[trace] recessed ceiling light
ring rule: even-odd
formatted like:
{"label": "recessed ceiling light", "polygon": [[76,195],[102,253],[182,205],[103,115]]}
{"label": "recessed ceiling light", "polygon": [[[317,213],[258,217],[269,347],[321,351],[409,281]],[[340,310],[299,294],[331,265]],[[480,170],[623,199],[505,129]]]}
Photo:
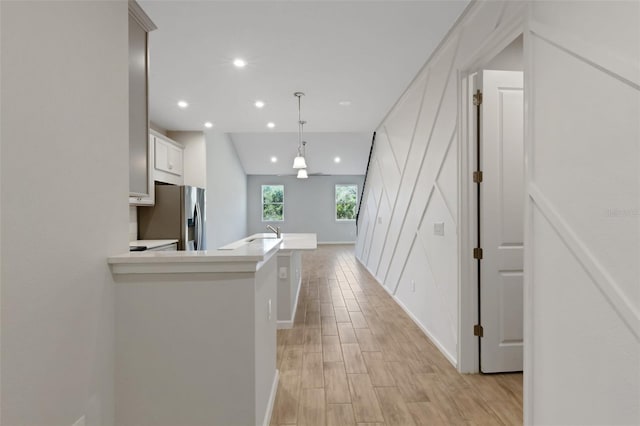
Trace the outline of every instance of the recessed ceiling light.
{"label": "recessed ceiling light", "polygon": [[236,58],[233,62],[234,66],[235,66],[238,68],[244,68],[247,64],[248,63],[244,60],[240,58]]}
{"label": "recessed ceiling light", "polygon": [[188,107],[189,104],[185,101],[183,100],[181,100],[177,102],[178,107],[179,107],[183,109]]}
{"label": "recessed ceiling light", "polygon": [[264,101],[258,100],[254,103],[255,107],[259,108],[263,108],[265,105]]}
{"label": "recessed ceiling light", "polygon": [[340,157],[335,157],[334,160],[335,163],[340,163],[341,160]]}
{"label": "recessed ceiling light", "polygon": [[213,127],[213,123],[209,122],[205,122],[204,125],[207,128],[211,128]]}
{"label": "recessed ceiling light", "polygon": [[275,127],[275,123],[271,122],[269,122],[268,124],[267,122],[267,127],[269,128],[273,128]]}
{"label": "recessed ceiling light", "polygon": [[351,101],[347,100],[342,100],[344,101],[340,101],[339,104],[341,106],[349,106],[351,105]]}
{"label": "recessed ceiling light", "polygon": [[273,156],[272,156],[270,160],[271,160],[272,163],[276,163],[277,161],[277,157]]}

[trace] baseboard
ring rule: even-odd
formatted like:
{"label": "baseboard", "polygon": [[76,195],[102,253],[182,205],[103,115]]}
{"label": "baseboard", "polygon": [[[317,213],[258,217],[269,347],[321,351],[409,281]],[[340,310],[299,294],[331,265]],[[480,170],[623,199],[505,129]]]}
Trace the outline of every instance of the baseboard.
{"label": "baseboard", "polygon": [[298,283],[297,290],[293,307],[293,311],[291,317],[291,319],[287,320],[277,320],[277,329],[288,329],[293,328],[295,318],[297,310],[299,294],[301,289],[301,285],[302,277],[300,277]]}
{"label": "baseboard", "polygon": [[265,415],[263,423],[263,426],[269,426],[275,402],[279,379],[279,371],[280,370],[276,369],[269,398]]}
{"label": "baseboard", "polygon": [[320,242],[321,241],[317,242],[317,245],[354,245],[355,243],[355,241],[324,241]]}
{"label": "baseboard", "polygon": [[401,300],[392,293],[387,287],[383,285],[367,266],[356,256],[357,261],[367,270],[374,279],[392,298],[403,310],[437,348],[453,366],[457,369],[457,361],[455,357],[447,351],[445,347],[441,343],[418,319],[404,304]]}
{"label": "baseboard", "polygon": [[457,361],[455,357],[447,351],[443,345],[439,341],[414,315],[402,302],[400,299],[393,295],[391,295],[396,302],[405,312],[420,329],[439,350],[452,365],[457,369]]}

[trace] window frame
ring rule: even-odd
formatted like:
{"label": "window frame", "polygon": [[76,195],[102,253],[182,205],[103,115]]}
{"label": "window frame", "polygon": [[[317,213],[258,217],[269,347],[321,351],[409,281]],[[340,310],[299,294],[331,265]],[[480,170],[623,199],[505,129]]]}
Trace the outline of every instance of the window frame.
{"label": "window frame", "polygon": [[[341,184],[335,184],[334,187],[334,218],[336,222],[355,222],[357,217],[358,197],[359,199],[358,192],[358,183],[343,183]],[[337,197],[338,191],[338,187],[355,187],[355,193],[354,218],[352,219],[342,219],[338,218],[338,202]]]}
{"label": "window frame", "polygon": [[[285,184],[262,184],[261,187],[260,206],[261,204],[261,222],[284,222],[285,215],[285,211],[284,207],[285,203]],[[264,191],[265,187],[282,187],[282,203],[267,203],[270,204],[282,204],[282,219],[277,220],[265,219],[264,212],[264,208],[265,204],[264,199]]]}

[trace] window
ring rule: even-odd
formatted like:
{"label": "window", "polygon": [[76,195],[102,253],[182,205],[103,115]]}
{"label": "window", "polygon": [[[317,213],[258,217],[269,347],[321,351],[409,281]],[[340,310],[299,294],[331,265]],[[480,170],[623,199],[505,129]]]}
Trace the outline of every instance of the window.
{"label": "window", "polygon": [[357,185],[345,184],[339,184],[335,186],[335,202],[336,220],[341,221],[353,221],[356,217],[357,193]]}
{"label": "window", "polygon": [[262,221],[284,221],[283,209],[284,203],[284,185],[262,185]]}

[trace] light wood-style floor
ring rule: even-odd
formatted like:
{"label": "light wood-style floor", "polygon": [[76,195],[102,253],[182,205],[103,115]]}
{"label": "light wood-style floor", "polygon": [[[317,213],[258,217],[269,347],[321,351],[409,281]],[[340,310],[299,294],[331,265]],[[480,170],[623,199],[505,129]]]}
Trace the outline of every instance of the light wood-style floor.
{"label": "light wood-style floor", "polygon": [[460,375],[388,294],[355,259],[352,245],[320,246],[316,251],[303,254],[303,280],[293,329],[278,330],[278,351],[277,356],[280,378],[271,425],[360,425],[522,425],[522,374],[489,375]]}

